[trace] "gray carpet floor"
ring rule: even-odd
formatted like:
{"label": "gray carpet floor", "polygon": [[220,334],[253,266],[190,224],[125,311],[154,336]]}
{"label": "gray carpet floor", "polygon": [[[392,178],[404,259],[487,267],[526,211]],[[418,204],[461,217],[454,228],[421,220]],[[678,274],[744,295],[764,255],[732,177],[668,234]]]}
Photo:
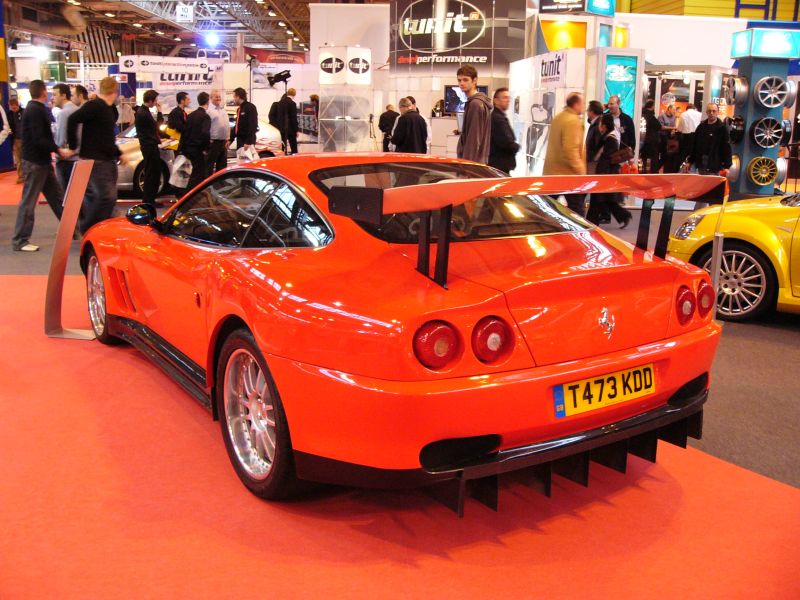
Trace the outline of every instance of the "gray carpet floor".
{"label": "gray carpet floor", "polygon": [[[725,324],[720,348],[712,374],[712,392],[705,414],[704,439],[692,444],[715,456],[800,488],[800,399],[800,315],[772,314],[756,322],[744,324]],[[0,206],[0,274],[47,274],[51,251],[57,222],[47,206],[40,204],[37,208],[37,219],[32,242],[42,247],[38,253],[12,252],[10,245],[16,211],[16,207]],[[634,210],[634,220],[629,228],[621,231],[615,225],[607,226],[609,231],[630,242],[635,241],[639,212]],[[76,258],[78,244],[73,242],[73,257],[68,266],[68,274],[80,274]],[[654,240],[659,217],[656,212],[650,240]],[[674,228],[687,213],[680,212],[675,215]],[[127,205],[119,204],[117,211],[123,213]]]}

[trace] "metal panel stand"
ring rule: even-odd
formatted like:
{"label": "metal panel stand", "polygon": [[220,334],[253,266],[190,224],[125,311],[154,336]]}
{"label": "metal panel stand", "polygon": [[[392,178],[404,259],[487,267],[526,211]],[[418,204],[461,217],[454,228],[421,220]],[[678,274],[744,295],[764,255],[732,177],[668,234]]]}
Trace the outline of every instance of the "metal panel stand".
{"label": "metal panel stand", "polygon": [[94,160],[82,160],[75,163],[65,195],[62,215],[57,233],[52,255],[48,278],[45,305],[45,332],[47,336],[68,339],[94,340],[95,336],[92,330],[76,329],[63,329],[61,318],[63,288],[67,262],[73,237],[83,199],[87,188],[93,166]]}

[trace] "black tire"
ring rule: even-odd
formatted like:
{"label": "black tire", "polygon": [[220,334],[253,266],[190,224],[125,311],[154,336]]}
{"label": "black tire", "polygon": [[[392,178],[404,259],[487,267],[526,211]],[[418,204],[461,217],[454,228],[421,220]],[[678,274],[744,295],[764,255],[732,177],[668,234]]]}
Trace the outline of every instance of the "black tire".
{"label": "black tire", "polygon": [[[90,247],[84,255],[85,275],[87,287],[87,306],[93,331],[97,340],[105,345],[117,345],[122,341],[108,333],[108,318],[105,288],[106,284],[95,252]],[[98,296],[102,296],[102,307],[101,309]],[[96,279],[97,275],[101,284],[98,288]]]}
{"label": "black tire", "polygon": [[[143,161],[140,161],[134,172],[132,184],[134,193],[138,196],[142,196],[143,192],[141,183],[143,170]],[[160,161],[161,173],[161,186],[158,192],[158,195],[162,195],[167,193],[169,189],[169,170],[166,164],[163,160]]]}
{"label": "black tire", "polygon": [[[253,494],[261,498],[271,500],[287,499],[296,495],[300,488],[295,472],[292,447],[288,424],[276,386],[265,361],[251,333],[245,329],[237,329],[228,336],[222,346],[216,368],[215,401],[222,435],[231,464],[242,482]],[[230,425],[226,405],[226,395],[228,363],[248,355],[253,358],[264,377],[269,394],[274,418],[275,447],[274,454],[268,473],[262,478],[254,476],[237,453],[232,436],[232,428],[239,428],[240,437],[244,438],[239,424]],[[247,434],[251,445],[255,446],[255,437],[251,434]],[[249,416],[253,417],[253,412],[248,409]]]}
{"label": "black tire", "polygon": [[[718,294],[717,314],[718,318],[733,322],[739,322],[755,319],[773,310],[775,306],[778,290],[778,282],[774,268],[770,260],[759,250],[749,244],[736,240],[725,240],[723,250],[723,264],[720,279],[721,290],[730,290],[730,293],[722,291]],[[735,257],[742,258],[747,257],[754,265],[749,272],[745,274],[748,278],[760,272],[763,276],[763,291],[756,302],[749,297],[743,300],[744,295],[740,296],[739,304],[733,301],[736,295],[745,293],[736,290],[741,288],[741,281],[736,278],[726,280],[726,261]],[[709,247],[693,259],[692,263],[709,271],[713,248]],[[749,306],[744,310],[737,310],[737,306],[751,302],[753,306]],[[734,310],[728,310],[729,304]]]}

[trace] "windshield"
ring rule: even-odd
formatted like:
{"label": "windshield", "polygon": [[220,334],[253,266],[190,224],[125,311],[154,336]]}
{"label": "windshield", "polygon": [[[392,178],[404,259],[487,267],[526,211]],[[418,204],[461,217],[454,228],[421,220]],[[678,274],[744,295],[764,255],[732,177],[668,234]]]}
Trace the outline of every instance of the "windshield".
{"label": "windshield", "polygon": [[[455,242],[518,236],[579,231],[589,229],[591,225],[577,217],[558,201],[548,196],[538,195],[517,195],[504,197],[480,197],[454,207],[451,225],[452,238]],[[397,162],[339,166],[312,172],[309,177],[326,195],[333,186],[392,188],[434,183],[445,180],[502,177],[502,173],[488,166],[455,163],[419,162]],[[423,213],[410,212],[384,215],[380,226],[357,222],[363,229],[372,235],[390,243],[417,243],[419,226]],[[431,233],[433,240],[438,229],[439,211],[434,211],[431,226]]]}

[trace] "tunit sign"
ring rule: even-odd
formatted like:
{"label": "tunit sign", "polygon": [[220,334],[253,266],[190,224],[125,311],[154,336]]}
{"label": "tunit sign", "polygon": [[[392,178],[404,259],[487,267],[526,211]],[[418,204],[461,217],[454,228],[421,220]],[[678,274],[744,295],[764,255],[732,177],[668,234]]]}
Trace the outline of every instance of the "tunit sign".
{"label": "tunit sign", "polygon": [[336,57],[329,57],[323,59],[320,63],[320,69],[326,73],[333,74],[341,72],[344,68],[344,61]]}
{"label": "tunit sign", "polygon": [[469,46],[482,37],[486,30],[486,16],[476,5],[462,0],[417,0],[407,6],[400,17],[399,30],[399,39],[407,49],[424,53],[431,53],[461,49]]}

